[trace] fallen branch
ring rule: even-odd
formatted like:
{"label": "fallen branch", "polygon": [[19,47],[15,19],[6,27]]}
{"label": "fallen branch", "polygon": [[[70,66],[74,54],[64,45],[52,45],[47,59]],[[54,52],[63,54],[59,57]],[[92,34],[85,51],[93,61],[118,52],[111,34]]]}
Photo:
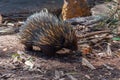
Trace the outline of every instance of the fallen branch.
{"label": "fallen branch", "polygon": [[97,39],[95,39],[91,40],[92,44],[94,44],[94,46],[99,45],[97,44],[101,43],[101,41],[108,39],[110,38],[106,36],[110,35],[109,34],[105,34],[104,36]]}
{"label": "fallen branch", "polygon": [[105,19],[106,18],[108,17],[106,16],[95,15],[93,16],[83,17],[68,19],[70,20],[67,20],[65,21],[74,25],[77,25],[78,24],[87,26],[90,25],[97,23]]}
{"label": "fallen branch", "polygon": [[104,31],[98,31],[89,33],[81,36],[77,35],[77,38],[80,39],[93,36],[99,34],[106,33],[110,33],[112,31],[106,30]]}
{"label": "fallen branch", "polygon": [[17,16],[19,17],[6,17],[2,19],[5,21],[13,21],[24,20],[28,17],[26,16],[27,17],[23,17]]}
{"label": "fallen branch", "polygon": [[18,32],[19,32],[19,27],[15,28],[14,27],[10,27],[2,30],[0,30],[0,36],[3,35],[9,35],[7,34],[11,35],[9,34],[14,34]]}

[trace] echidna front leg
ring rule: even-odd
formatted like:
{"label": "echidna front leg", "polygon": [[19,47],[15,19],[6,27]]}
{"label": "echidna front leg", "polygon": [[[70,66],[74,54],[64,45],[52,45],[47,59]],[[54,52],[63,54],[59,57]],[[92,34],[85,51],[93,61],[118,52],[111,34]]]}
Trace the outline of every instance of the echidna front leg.
{"label": "echidna front leg", "polygon": [[33,49],[33,46],[30,44],[24,44],[25,48],[24,46],[25,50],[30,51],[34,50]]}
{"label": "echidna front leg", "polygon": [[44,46],[40,46],[42,52],[46,54],[48,56],[54,56],[56,52],[55,48],[51,46],[45,45]]}

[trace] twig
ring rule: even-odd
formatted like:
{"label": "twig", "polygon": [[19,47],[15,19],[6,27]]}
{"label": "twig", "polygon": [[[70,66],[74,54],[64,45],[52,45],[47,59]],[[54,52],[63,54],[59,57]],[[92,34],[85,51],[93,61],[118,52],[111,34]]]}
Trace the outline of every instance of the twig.
{"label": "twig", "polygon": [[7,21],[5,20],[9,21],[13,21],[20,20],[24,20],[28,17],[27,16],[25,17],[6,17],[2,20]]}
{"label": "twig", "polygon": [[96,45],[93,46],[95,46],[100,43],[100,42],[104,40],[109,39],[109,37],[106,37],[110,34],[108,34],[104,35],[104,36],[99,38],[96,40],[92,40],[92,43]]}

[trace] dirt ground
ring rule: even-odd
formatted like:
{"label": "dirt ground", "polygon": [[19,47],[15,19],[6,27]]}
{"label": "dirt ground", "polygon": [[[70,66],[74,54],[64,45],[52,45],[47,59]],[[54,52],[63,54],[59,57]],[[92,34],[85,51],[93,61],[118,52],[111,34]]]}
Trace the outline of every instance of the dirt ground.
{"label": "dirt ground", "polygon": [[[88,60],[96,69],[93,70],[89,68],[84,65],[82,65],[81,61],[82,59],[80,55],[70,56],[72,55],[64,56],[57,56],[49,58],[42,53],[40,52],[30,52],[24,51],[23,45],[19,43],[18,34],[14,34],[12,35],[0,35],[0,80],[120,80],[120,57],[114,56],[116,57],[112,57],[98,58],[100,57],[94,58],[94,57],[89,59],[88,57]],[[24,2],[25,0],[1,0],[0,5],[1,3],[0,9],[1,13],[3,13],[4,14],[9,12],[10,13],[19,11],[30,10],[37,11],[37,9],[41,9],[41,8],[45,7],[45,4],[48,4],[52,7],[47,7],[49,8],[54,7],[56,3],[57,6],[55,7],[60,7],[60,6],[62,3],[61,1],[59,6],[57,3],[53,0],[52,4],[51,2],[47,2],[47,3],[45,2],[50,0],[36,0],[36,1],[33,6],[33,0],[30,1],[26,0],[27,2]],[[29,54],[24,54],[23,58],[24,57],[27,59],[32,58],[32,65],[35,65],[31,68],[27,66],[29,65],[26,65],[24,60],[19,62],[20,61],[16,61],[12,56],[19,52],[22,53],[21,51],[23,51]],[[120,50],[119,44],[117,44],[117,49],[119,48]],[[104,1],[102,0],[94,0],[97,1]],[[23,4],[18,4],[21,3]],[[39,7],[37,6],[40,5]]]}
{"label": "dirt ground", "polygon": [[[23,45],[19,43],[18,37],[17,34],[13,34],[15,35],[8,35],[0,36],[0,79],[3,80],[120,80],[120,59],[119,57],[107,58],[87,59],[93,64],[91,65],[94,65],[96,69],[92,70],[89,68],[83,65],[81,65],[81,58],[79,55],[77,58],[69,56],[64,56],[54,57],[50,58],[46,57],[39,52],[28,52],[33,54],[33,55],[26,54],[27,56],[28,57],[32,57],[33,59],[34,64],[34,68],[30,69],[26,68],[23,63],[14,63],[13,60],[12,55],[16,53],[18,52],[16,51],[23,51]],[[40,54],[39,56],[35,56],[34,57],[34,53],[39,54]],[[108,66],[105,66],[106,65]]]}

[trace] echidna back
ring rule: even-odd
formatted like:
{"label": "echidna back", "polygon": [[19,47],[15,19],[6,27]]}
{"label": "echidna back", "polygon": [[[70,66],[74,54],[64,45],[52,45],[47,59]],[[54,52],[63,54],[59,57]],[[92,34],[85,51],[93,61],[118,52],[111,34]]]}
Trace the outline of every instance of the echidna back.
{"label": "echidna back", "polygon": [[21,35],[20,41],[21,39],[21,44],[22,42],[25,46],[26,47],[30,48],[35,45],[36,46],[40,47],[43,51],[44,52],[50,54],[52,54],[51,51],[54,53],[55,51],[60,49],[64,47],[68,48],[72,47],[73,49],[73,47],[77,48],[76,45],[77,41],[74,30],[72,28],[69,24],[65,23],[57,18],[57,17],[45,11],[46,12],[42,11],[38,13],[36,13],[34,14],[27,18],[27,19],[25,23],[22,27],[20,37]]}

